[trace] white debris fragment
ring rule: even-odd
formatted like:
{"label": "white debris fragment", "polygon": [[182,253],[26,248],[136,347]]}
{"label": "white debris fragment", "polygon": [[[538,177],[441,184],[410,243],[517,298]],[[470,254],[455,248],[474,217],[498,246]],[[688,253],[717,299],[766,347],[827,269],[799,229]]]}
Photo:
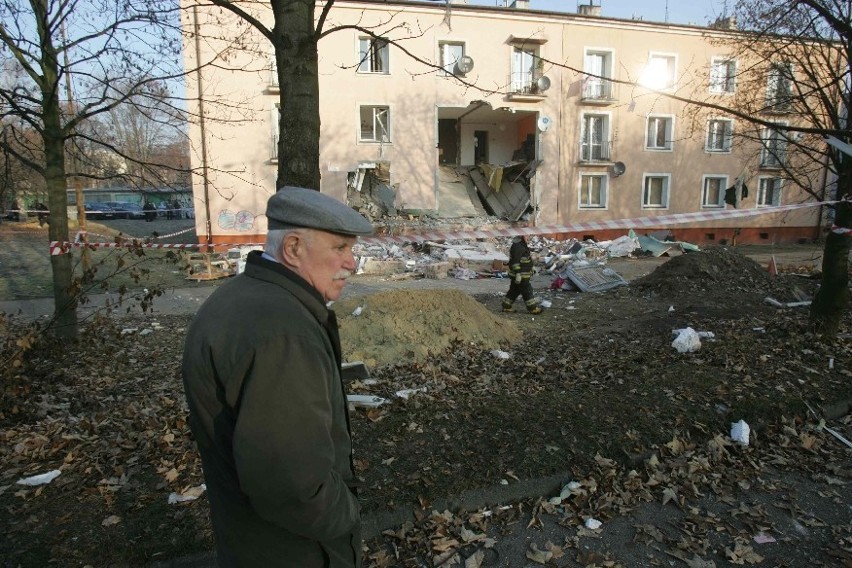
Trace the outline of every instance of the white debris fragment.
{"label": "white debris fragment", "polygon": [[405,389],[397,391],[395,395],[400,398],[407,399],[414,394],[427,391],[427,387],[421,387],[419,388]]}
{"label": "white debris fragment", "polygon": [[16,483],[20,485],[33,486],[45,485],[50,483],[61,474],[61,470],[53,470],[46,473],[19,479]]}
{"label": "white debris fragment", "polygon": [[499,359],[503,359],[505,360],[510,358],[510,353],[501,350],[497,350],[495,349],[490,352],[493,356]]}
{"label": "white debris fragment", "polygon": [[141,330],[139,333],[140,336],[145,336],[150,334],[154,332],[154,330],[150,328],[148,328]]}
{"label": "white debris fragment", "polygon": [[673,305],[670,305],[668,312],[671,313],[675,311],[675,309]]}
{"label": "white debris fragment", "polygon": [[589,518],[585,520],[584,526],[588,529],[593,530],[597,530],[602,526],[602,522],[593,518]]}
{"label": "white debris fragment", "polygon": [[[697,331],[696,333],[700,339],[715,339],[715,333],[708,331]],[[675,329],[671,331],[675,336],[679,335],[685,329]]]}
{"label": "white debris fragment", "polygon": [[346,396],[349,404],[355,407],[376,408],[388,402],[388,400],[374,395],[362,395],[350,394]]}
{"label": "white debris fragment", "polygon": [[694,352],[699,350],[701,346],[701,342],[698,333],[690,327],[680,330],[677,336],[672,343],[672,346],[680,353]]}
{"label": "white debris fragment", "polygon": [[732,423],[730,436],[732,440],[746,446],[749,444],[749,440],[750,428],[744,420],[741,420],[735,423]]}
{"label": "white debris fragment", "polygon": [[135,333],[138,331],[138,328],[125,328],[121,330],[121,335],[127,335]]}
{"label": "white debris fragment", "polygon": [[173,492],[168,495],[168,504],[175,504],[194,500],[200,497],[206,489],[206,484],[202,484],[191,488],[180,494]]}
{"label": "white debris fragment", "polygon": [[362,306],[358,306],[352,313],[352,316],[356,317],[360,316],[363,311],[363,310]]}
{"label": "white debris fragment", "polygon": [[549,308],[552,306],[552,302],[548,300],[541,300],[539,305],[543,308]]}

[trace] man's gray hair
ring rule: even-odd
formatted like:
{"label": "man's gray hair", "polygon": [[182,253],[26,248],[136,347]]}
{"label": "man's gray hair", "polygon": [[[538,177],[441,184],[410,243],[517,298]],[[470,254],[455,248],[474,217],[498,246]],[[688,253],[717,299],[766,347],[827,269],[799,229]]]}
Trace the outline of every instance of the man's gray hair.
{"label": "man's gray hair", "polygon": [[280,263],[283,263],[282,251],[283,243],[287,235],[293,233],[298,233],[305,237],[311,230],[302,228],[289,228],[287,229],[276,229],[268,230],[265,243],[264,252]]}

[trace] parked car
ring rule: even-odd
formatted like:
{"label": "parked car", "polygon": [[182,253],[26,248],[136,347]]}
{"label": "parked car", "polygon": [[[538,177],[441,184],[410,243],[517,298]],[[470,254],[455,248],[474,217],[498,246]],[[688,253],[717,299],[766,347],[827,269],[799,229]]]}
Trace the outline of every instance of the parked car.
{"label": "parked car", "polygon": [[141,206],[133,203],[125,202],[106,202],[107,205],[111,207],[114,211],[115,218],[126,219],[144,219],[144,212]]}
{"label": "parked car", "polygon": [[86,212],[86,219],[100,220],[115,219],[115,211],[107,203],[101,202],[91,202],[83,204]]}

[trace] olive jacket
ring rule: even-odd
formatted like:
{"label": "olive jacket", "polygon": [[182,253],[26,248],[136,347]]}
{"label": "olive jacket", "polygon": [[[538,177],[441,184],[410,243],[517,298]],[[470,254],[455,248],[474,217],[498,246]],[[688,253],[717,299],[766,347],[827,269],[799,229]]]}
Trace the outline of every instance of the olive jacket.
{"label": "olive jacket", "polygon": [[249,255],[245,272],[218,288],[202,306],[188,330],[183,361],[183,380],[190,411],[190,425],[200,452],[209,497],[219,567],[351,568],[360,566],[360,510],[353,487],[355,480],[346,400],[340,373],[341,355],[336,319],[317,291],[292,271],[253,252]]}

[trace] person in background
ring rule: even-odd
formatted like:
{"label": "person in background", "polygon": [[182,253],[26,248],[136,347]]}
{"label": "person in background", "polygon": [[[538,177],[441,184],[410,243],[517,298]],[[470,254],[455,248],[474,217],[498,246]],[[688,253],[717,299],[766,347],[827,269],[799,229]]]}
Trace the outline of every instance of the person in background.
{"label": "person in background", "polygon": [[342,358],[336,317],[326,304],[337,299],[356,265],[352,250],[358,236],[372,233],[369,221],[340,201],[311,189],[284,187],[267,201],[268,232],[264,252],[252,251],[247,258],[245,271],[217,289],[201,307],[187,333],[182,369],[184,387],[190,411],[190,426],[199,448],[209,497],[219,567],[355,568],[361,565],[360,508],[357,497],[346,396],[341,378]]}
{"label": "person in background", "polygon": [[538,314],[543,311],[534,297],[530,280],[533,273],[533,264],[530,251],[523,236],[517,236],[513,238],[509,256],[509,266],[508,275],[511,280],[509,289],[502,302],[502,312],[515,312],[513,305],[519,294],[523,297],[527,311],[531,314]]}
{"label": "person in background", "polygon": [[156,217],[157,213],[156,208],[150,200],[146,200],[143,206],[143,209],[146,222],[152,222]]}

